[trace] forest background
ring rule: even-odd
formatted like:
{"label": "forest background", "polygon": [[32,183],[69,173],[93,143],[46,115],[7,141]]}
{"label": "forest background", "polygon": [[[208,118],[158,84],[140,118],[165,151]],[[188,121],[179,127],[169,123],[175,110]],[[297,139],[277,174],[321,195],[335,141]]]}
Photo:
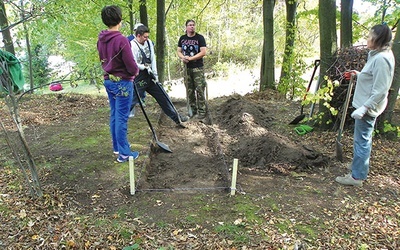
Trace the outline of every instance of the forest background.
{"label": "forest background", "polygon": [[[331,0],[309,1],[246,1],[224,0],[203,2],[199,1],[186,1],[142,0],[135,2],[131,0],[101,1],[20,1],[0,1],[0,8],[4,10],[0,15],[0,23],[5,50],[15,54],[23,62],[26,82],[30,89],[56,81],[67,82],[72,86],[80,84],[92,84],[102,87],[102,74],[96,48],[97,36],[99,31],[106,28],[100,19],[100,11],[106,5],[113,4],[121,6],[123,10],[123,27],[121,32],[127,35],[131,34],[135,23],[142,22],[151,29],[151,38],[156,43],[157,64],[161,81],[171,80],[181,77],[182,66],[176,55],[177,40],[184,32],[184,24],[187,19],[195,19],[197,23],[197,31],[206,37],[208,52],[206,59],[206,71],[213,76],[224,76],[234,67],[253,69],[258,68],[260,76],[254,83],[258,90],[276,89],[289,99],[296,99],[304,94],[304,87],[308,80],[303,76],[312,68],[314,59],[321,59],[321,66],[317,84],[326,91],[327,82],[324,77],[334,62],[337,51],[364,41],[370,27],[377,23],[386,22],[395,32],[399,15],[398,0],[335,1]],[[396,100],[399,87],[399,76],[395,78],[393,85],[395,90],[390,99],[389,115],[384,114],[384,120],[389,120]],[[335,113],[325,104],[327,99],[317,100],[311,100],[320,102],[320,114]],[[50,67],[49,58],[56,58],[59,63]],[[329,116],[321,117],[323,125],[328,123]],[[399,51],[399,45],[394,43],[394,51]],[[400,74],[397,66],[396,76]]]}
{"label": "forest background", "polygon": [[[334,1],[330,0],[310,1],[225,1],[221,0],[204,2],[173,0],[167,3],[163,0],[120,1],[69,1],[65,0],[35,1],[1,1],[0,23],[4,49],[14,54],[22,61],[27,89],[35,89],[34,93],[39,94],[45,92],[51,82],[60,82],[73,88],[83,85],[91,85],[102,88],[102,73],[96,49],[97,36],[100,31],[106,28],[101,21],[100,12],[105,5],[114,4],[121,6],[124,14],[123,34],[130,34],[134,23],[141,22],[147,24],[151,30],[151,37],[155,44],[161,78],[165,84],[181,77],[182,67],[176,55],[176,44],[179,36],[183,34],[185,20],[194,18],[197,22],[197,31],[205,36],[208,44],[208,54],[206,58],[207,75],[214,77],[225,77],[234,68],[259,71],[259,78],[253,82],[259,92],[263,92],[269,97],[267,90],[271,89],[278,90],[283,97],[292,100],[298,100],[303,97],[308,80],[305,76],[313,67],[314,59],[321,59],[320,76],[316,76],[321,87],[321,95],[307,97],[305,102],[320,101],[318,114],[324,114],[324,109],[335,112],[324,105],[331,96],[325,94],[330,93],[333,79],[325,79],[325,75],[336,59],[338,49],[350,48],[360,40],[361,44],[371,26],[384,21],[393,29],[394,39],[393,49],[398,63],[400,46],[398,25],[399,9],[399,1],[362,1],[368,4],[368,13],[359,11],[352,1]],[[399,72],[397,63],[396,76],[392,85],[390,110],[397,100],[399,87]],[[59,65],[50,65],[49,58],[59,58]],[[18,214],[19,218],[26,218],[22,209]],[[73,247],[75,242],[60,243]],[[29,220],[24,228],[31,228],[32,224]],[[15,184],[15,190],[22,189],[20,184]],[[30,238],[35,241],[38,235],[34,234]],[[37,101],[44,101],[45,97],[41,96]],[[2,207],[2,213],[7,214],[7,210]],[[344,71],[338,71],[339,79]],[[393,247],[397,241],[391,240]],[[19,234],[12,234],[12,239]],[[50,196],[46,193],[45,200]],[[400,133],[396,126],[394,130]],[[62,98],[62,94],[55,97]]]}

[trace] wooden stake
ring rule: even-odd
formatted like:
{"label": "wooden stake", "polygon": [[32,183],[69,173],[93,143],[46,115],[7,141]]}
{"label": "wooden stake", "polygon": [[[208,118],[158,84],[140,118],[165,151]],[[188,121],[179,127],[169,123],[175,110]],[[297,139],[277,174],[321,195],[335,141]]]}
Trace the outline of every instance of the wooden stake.
{"label": "wooden stake", "polygon": [[130,184],[130,191],[131,195],[134,195],[135,193],[135,185],[134,168],[134,161],[133,156],[129,156],[129,168]]}
{"label": "wooden stake", "polygon": [[231,195],[235,195],[236,187],[237,174],[238,166],[238,159],[235,158],[233,162],[232,174],[231,191]]}

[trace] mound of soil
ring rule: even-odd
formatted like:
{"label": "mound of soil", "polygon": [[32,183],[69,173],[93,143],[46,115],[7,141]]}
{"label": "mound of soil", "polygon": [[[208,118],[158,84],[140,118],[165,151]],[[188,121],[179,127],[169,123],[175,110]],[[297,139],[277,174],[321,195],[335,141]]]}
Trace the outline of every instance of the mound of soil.
{"label": "mound of soil", "polygon": [[[153,150],[150,163],[146,170],[148,176],[139,183],[139,188],[148,189],[200,189],[229,187],[231,164],[235,158],[239,160],[240,169],[258,169],[263,171],[287,174],[292,171],[300,172],[327,165],[328,157],[317,151],[310,145],[296,141],[276,130],[276,124],[282,124],[282,118],[291,120],[292,116],[281,116],[284,111],[278,108],[284,104],[274,99],[275,106],[264,105],[266,100],[263,96],[246,95],[248,96],[233,95],[228,97],[217,98],[209,102],[209,116],[203,121],[193,119],[186,123],[187,129],[177,128],[165,115],[161,117],[160,126],[157,130],[159,134],[159,140],[168,145],[174,152],[170,154],[162,152],[162,149]],[[186,109],[181,101],[175,104],[181,113],[185,113]],[[282,129],[290,134],[291,127],[287,126]],[[293,111],[298,111],[294,106]]]}

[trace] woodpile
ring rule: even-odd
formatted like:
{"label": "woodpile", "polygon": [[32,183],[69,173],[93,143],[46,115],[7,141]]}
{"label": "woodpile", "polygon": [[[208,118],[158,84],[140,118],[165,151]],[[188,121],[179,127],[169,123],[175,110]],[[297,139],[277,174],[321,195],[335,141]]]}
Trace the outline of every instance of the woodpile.
{"label": "woodpile", "polygon": [[[334,122],[334,128],[337,128],[343,111],[343,106],[346,97],[349,81],[345,79],[343,75],[346,71],[353,70],[361,71],[366,63],[368,55],[369,50],[364,46],[352,46],[354,47],[345,48],[338,50],[334,57],[335,61],[328,70],[327,75],[331,81],[339,81],[339,86],[335,87],[333,96],[330,105],[335,108],[339,110],[338,117],[331,117]],[[351,98],[349,108],[347,111],[346,124],[353,122],[350,116],[351,112],[355,109],[351,105],[352,99],[352,95]],[[352,92],[354,94],[354,87]]]}

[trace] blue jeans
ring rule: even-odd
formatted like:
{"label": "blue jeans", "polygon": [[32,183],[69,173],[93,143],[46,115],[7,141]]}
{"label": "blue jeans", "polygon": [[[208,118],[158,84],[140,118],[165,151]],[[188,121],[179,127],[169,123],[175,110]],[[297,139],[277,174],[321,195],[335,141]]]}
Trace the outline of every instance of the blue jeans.
{"label": "blue jeans", "polygon": [[130,147],[127,138],[127,125],[130,108],[132,102],[133,88],[133,82],[126,80],[120,80],[119,82],[115,82],[110,80],[105,80],[104,85],[108,96],[110,107],[110,119],[109,123],[112,140],[113,150],[123,156],[129,156],[131,153]]}
{"label": "blue jeans", "polygon": [[355,119],[354,135],[353,152],[353,159],[351,167],[352,171],[352,177],[356,179],[363,180],[367,179],[369,168],[370,157],[372,146],[372,136],[376,119],[377,118],[366,115],[361,119]]}

